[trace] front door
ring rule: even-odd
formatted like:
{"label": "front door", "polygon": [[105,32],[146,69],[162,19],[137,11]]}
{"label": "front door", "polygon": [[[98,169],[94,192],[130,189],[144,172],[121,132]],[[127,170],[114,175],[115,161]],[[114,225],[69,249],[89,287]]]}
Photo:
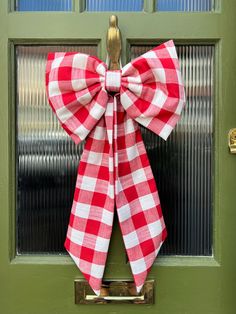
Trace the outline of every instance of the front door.
{"label": "front door", "polygon": [[[236,26],[235,13],[236,5],[234,0],[171,0],[118,1],[78,0],[51,0],[11,1],[3,0],[0,5],[0,82],[1,141],[0,166],[0,186],[1,206],[0,232],[1,238],[0,271],[1,279],[0,312],[6,314],[21,314],[125,313],[158,313],[162,314],[205,313],[234,314],[235,274],[234,266],[236,261],[234,240],[235,194],[236,156],[230,154],[227,145],[228,130],[236,126],[236,108],[234,98],[236,65],[235,58],[236,41],[234,31]],[[142,127],[142,133],[158,188],[168,232],[168,237],[147,279],[154,279],[154,304],[146,306],[130,304],[76,305],[74,301],[74,279],[83,279],[81,274],[65,251],[63,245],[72,201],[78,163],[83,147],[74,145],[59,125],[46,100],[44,78],[46,54],[50,51],[76,51],[96,55],[102,60],[106,60],[106,35],[109,17],[113,13],[117,14],[122,37],[122,65],[168,39],[173,39],[176,44],[186,88],[187,102],[180,121],[166,142]],[[133,280],[118,225],[115,221],[105,273],[104,280]]]}

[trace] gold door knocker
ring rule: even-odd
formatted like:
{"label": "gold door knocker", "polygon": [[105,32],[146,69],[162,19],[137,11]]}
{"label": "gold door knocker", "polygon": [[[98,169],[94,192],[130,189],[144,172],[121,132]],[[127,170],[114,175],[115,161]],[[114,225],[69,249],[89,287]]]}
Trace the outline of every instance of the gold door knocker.
{"label": "gold door knocker", "polygon": [[113,15],[111,15],[109,21],[109,28],[107,34],[107,52],[110,60],[109,69],[112,70],[119,70],[120,68],[120,64],[121,44],[121,35],[120,31],[118,27],[118,20],[117,16]]}

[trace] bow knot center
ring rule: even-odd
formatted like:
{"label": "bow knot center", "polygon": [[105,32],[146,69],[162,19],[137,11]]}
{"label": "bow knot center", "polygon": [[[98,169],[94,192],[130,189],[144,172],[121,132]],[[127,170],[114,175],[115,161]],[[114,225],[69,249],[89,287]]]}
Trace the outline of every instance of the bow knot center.
{"label": "bow knot center", "polygon": [[108,92],[118,92],[120,91],[121,83],[121,70],[113,70],[111,71],[109,70],[106,71],[105,80],[105,87]]}

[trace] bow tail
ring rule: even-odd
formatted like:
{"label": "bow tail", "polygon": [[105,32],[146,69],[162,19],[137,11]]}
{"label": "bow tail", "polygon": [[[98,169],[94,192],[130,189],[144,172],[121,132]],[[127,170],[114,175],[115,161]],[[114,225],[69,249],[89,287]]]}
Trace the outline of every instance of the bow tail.
{"label": "bow tail", "polygon": [[111,174],[109,168],[109,164],[112,160],[111,156],[113,155],[112,148],[109,144],[107,134],[104,117],[102,117],[98,124],[90,134],[86,142],[79,166],[74,197],[65,244],[66,249],[96,294],[99,295],[105,266],[112,229],[114,211],[114,188],[113,173]]}
{"label": "bow tail", "polygon": [[126,114],[122,106],[118,104],[117,121],[118,137],[116,142],[118,159],[116,177],[116,203],[118,216],[123,238],[130,264],[136,286],[138,292],[140,292],[149,271],[167,235],[156,184],[153,175],[149,162],[138,124]]}

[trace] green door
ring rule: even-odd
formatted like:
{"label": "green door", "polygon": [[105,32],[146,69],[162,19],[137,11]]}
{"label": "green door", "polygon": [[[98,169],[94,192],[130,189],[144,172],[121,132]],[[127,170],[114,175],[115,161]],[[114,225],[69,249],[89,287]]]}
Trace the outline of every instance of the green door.
{"label": "green door", "polygon": [[[148,278],[154,280],[155,303],[151,305],[111,304],[101,305],[74,305],[74,280],[83,277],[63,249],[63,244],[72,198],[78,160],[83,146],[75,147],[59,127],[46,103],[44,91],[44,77],[45,57],[48,51],[79,51],[96,55],[104,61],[106,57],[106,34],[110,12],[99,11],[99,7],[91,1],[64,1],[64,6],[55,0],[41,1],[28,1],[19,0],[15,3],[3,0],[0,5],[0,96],[1,127],[0,180],[0,235],[1,239],[0,270],[0,312],[4,314],[21,314],[124,313],[158,313],[162,314],[205,313],[235,314],[235,238],[234,234],[236,157],[230,153],[227,144],[227,136],[229,129],[236,127],[236,107],[234,101],[236,64],[235,59],[236,4],[234,0],[196,1],[157,1],[152,0],[121,2],[115,7],[129,11],[116,11],[122,36],[122,61],[123,65],[152,47],[171,38],[176,44],[185,81],[188,101],[177,127],[166,142],[142,128],[143,136],[158,187],[169,236]],[[103,280],[132,280],[131,274],[118,225],[116,220]]]}

